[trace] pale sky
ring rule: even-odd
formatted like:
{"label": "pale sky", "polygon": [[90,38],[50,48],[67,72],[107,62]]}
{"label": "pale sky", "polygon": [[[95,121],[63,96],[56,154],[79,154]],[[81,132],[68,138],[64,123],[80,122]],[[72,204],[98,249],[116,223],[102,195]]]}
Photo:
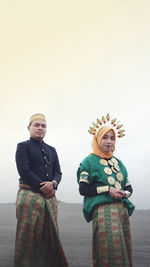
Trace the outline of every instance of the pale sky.
{"label": "pale sky", "polygon": [[16,144],[29,138],[27,127],[29,116],[40,111],[46,115],[48,126],[45,142],[55,147],[58,153],[63,174],[62,180],[57,193],[57,197],[60,201],[82,203],[82,198],[78,192],[78,185],[76,181],[76,172],[81,160],[91,152],[91,144],[92,136],[88,134],[88,129],[92,122],[109,112],[112,117],[117,117],[119,121],[123,123],[126,135],[124,138],[117,140],[115,156],[122,160],[127,168],[130,180],[133,186],[134,192],[131,199],[138,208],[150,208],[150,158],[149,154],[150,146],[149,134],[150,130],[150,77],[149,73],[150,67],[150,0],[140,0],[75,0],[58,0],[54,1],[48,0],[0,0],[0,87],[1,141],[0,150],[1,148],[0,180],[1,184],[0,195],[0,202],[15,202],[19,176],[16,169],[15,160]]}

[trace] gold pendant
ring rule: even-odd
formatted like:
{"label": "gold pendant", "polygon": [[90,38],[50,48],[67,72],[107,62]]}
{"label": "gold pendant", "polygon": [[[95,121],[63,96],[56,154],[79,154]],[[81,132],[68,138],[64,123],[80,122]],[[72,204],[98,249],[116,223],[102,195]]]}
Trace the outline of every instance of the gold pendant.
{"label": "gold pendant", "polygon": [[105,173],[109,175],[113,174],[112,173],[112,171],[109,167],[105,167],[104,170]]}
{"label": "gold pendant", "polygon": [[104,166],[108,166],[108,164],[107,160],[103,159],[100,159],[100,164],[102,164]]}

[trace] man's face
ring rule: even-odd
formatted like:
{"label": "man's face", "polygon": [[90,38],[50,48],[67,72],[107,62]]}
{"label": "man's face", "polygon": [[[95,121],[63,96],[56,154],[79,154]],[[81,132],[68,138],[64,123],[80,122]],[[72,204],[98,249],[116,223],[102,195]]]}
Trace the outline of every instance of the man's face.
{"label": "man's face", "polygon": [[41,120],[36,120],[32,122],[31,125],[28,126],[28,129],[30,133],[30,137],[31,137],[37,140],[42,141],[45,136],[46,132],[46,125],[45,121]]}

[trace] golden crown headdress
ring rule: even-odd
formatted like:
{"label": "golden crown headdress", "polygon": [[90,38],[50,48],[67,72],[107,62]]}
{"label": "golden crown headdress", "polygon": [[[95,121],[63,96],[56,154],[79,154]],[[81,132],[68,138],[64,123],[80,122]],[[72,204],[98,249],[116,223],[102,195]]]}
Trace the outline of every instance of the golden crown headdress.
{"label": "golden crown headdress", "polygon": [[116,118],[115,118],[111,120],[110,121],[110,116],[108,112],[105,118],[103,115],[101,119],[97,119],[97,122],[96,123],[92,122],[93,126],[89,128],[88,132],[93,135],[97,134],[97,132],[105,126],[108,126],[115,130],[116,134],[117,134],[116,136],[120,138],[126,135],[124,133],[125,130],[121,129],[123,125],[118,121],[117,120]]}

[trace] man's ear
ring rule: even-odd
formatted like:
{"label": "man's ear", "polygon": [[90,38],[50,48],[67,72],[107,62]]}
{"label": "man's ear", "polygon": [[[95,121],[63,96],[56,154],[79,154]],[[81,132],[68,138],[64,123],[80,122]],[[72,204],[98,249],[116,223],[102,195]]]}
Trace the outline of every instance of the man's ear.
{"label": "man's ear", "polygon": [[30,125],[29,126],[28,124],[27,129],[30,130]]}

